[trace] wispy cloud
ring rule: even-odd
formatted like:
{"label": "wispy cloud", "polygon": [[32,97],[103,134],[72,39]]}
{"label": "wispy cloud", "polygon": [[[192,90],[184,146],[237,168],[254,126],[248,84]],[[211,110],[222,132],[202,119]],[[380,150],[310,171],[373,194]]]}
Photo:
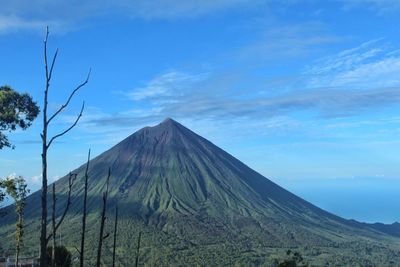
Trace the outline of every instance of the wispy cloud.
{"label": "wispy cloud", "polygon": [[400,54],[398,50],[391,47],[390,43],[381,38],[363,43],[358,47],[342,51],[332,56],[323,58],[317,61],[311,66],[306,69],[305,74],[311,76],[308,85],[312,87],[342,87],[353,88],[357,87],[365,88],[388,87],[400,86],[400,79],[398,74],[400,73]]}
{"label": "wispy cloud", "polygon": [[3,158],[0,158],[0,162],[3,164],[10,165],[14,164],[17,162],[14,160],[7,159]]}
{"label": "wispy cloud", "polygon": [[340,0],[343,4],[344,9],[349,10],[356,8],[364,8],[372,10],[376,10],[378,13],[383,14],[390,12],[390,13],[398,11],[400,8],[400,2],[396,0]]}
{"label": "wispy cloud", "polygon": [[36,0],[15,0],[11,1],[2,1],[0,12],[0,33],[6,33],[18,30],[42,30],[44,25],[50,25],[53,30],[60,31],[64,31],[74,27],[88,19],[113,14],[121,15],[127,18],[136,18],[148,20],[163,20],[186,19],[194,18],[226,10],[249,8],[254,8],[264,2],[260,0],[207,0],[203,1],[189,0],[184,1],[170,0],[140,0],[136,1],[124,0],[119,1],[107,0],[93,0],[79,1],[57,0],[50,1]]}
{"label": "wispy cloud", "polygon": [[32,30],[36,30],[39,28],[43,28],[46,24],[45,22],[41,21],[29,21],[14,15],[9,16],[5,16],[0,14],[0,34],[3,33],[14,32],[12,31],[23,29]]}
{"label": "wispy cloud", "polygon": [[[161,121],[166,117],[172,117],[190,126],[196,125],[194,129],[214,129],[214,137],[218,127],[229,129],[235,128],[235,122],[239,122],[238,128],[256,129],[261,136],[263,132],[286,131],[290,128],[299,130],[304,125],[315,130],[314,126],[306,121],[321,122],[341,118],[360,117],[397,106],[400,102],[400,81],[397,74],[400,73],[400,53],[385,39],[379,38],[316,60],[314,63],[290,77],[257,79],[245,72],[226,71],[213,69],[205,71],[200,69],[190,71],[170,69],[156,76],[140,86],[131,90],[113,92],[133,102],[134,109],[120,110],[111,114],[99,109],[88,109],[78,128],[89,134],[101,134],[104,138],[95,142],[115,143],[133,131],[147,125],[153,125]],[[333,123],[331,128],[337,127]],[[124,129],[129,129],[128,134]]]}
{"label": "wispy cloud", "polygon": [[258,41],[250,44],[241,49],[239,54],[240,58],[256,58],[259,60],[264,60],[267,58],[270,60],[277,60],[281,62],[287,59],[306,57],[315,52],[322,46],[339,42],[342,38],[326,32],[326,25],[320,22],[314,22],[300,23],[293,25],[276,25],[276,22],[272,25],[268,20],[267,22],[257,21],[257,25],[258,29],[262,24],[265,29],[261,31],[262,33]]}
{"label": "wispy cloud", "polygon": [[183,94],[185,90],[189,89],[196,83],[203,81],[207,77],[207,73],[201,74],[192,75],[172,70],[165,73],[155,78],[148,83],[145,87],[137,89],[133,91],[126,94],[129,98],[136,101],[140,100],[156,98],[157,99],[167,98],[176,95]]}
{"label": "wispy cloud", "polygon": [[333,71],[342,71],[354,68],[354,66],[364,62],[372,57],[374,57],[383,51],[383,49],[379,47],[375,47],[384,38],[378,38],[380,39],[371,40],[364,43],[357,47],[345,50],[340,52],[335,55],[326,57],[318,60],[312,66],[308,68],[308,72],[312,74],[324,74],[329,73]]}
{"label": "wispy cloud", "polygon": [[211,94],[208,88],[207,81],[212,80],[213,76],[191,75],[173,71],[159,76],[150,81],[147,86],[126,93],[136,102],[147,101],[152,107],[141,111],[141,115],[128,112],[96,117],[85,122],[97,126],[104,125],[121,127],[140,124],[162,120],[166,116],[177,118],[186,118],[222,120],[234,118],[245,118],[251,120],[255,120],[278,117],[287,114],[307,111],[317,117],[332,118],[357,115],[375,108],[379,108],[400,102],[400,87],[386,88],[381,87],[366,89],[361,88],[353,89],[333,89],[325,88],[297,90],[289,93],[261,97],[258,93],[265,88],[254,88],[247,91],[245,95],[238,95],[236,91],[229,87],[218,87],[218,94]]}
{"label": "wispy cloud", "polygon": [[42,178],[42,174],[37,174],[39,175],[35,175],[30,178],[30,182],[36,185],[39,185],[41,182]]}
{"label": "wispy cloud", "polygon": [[125,1],[124,5],[130,8],[131,16],[148,19],[165,19],[188,18],[200,16],[223,10],[227,10],[237,8],[256,7],[266,1],[254,0],[207,0],[203,1],[189,0],[184,1],[170,0],[155,0],[149,1],[143,0],[145,1],[136,1],[133,3],[129,1]]}

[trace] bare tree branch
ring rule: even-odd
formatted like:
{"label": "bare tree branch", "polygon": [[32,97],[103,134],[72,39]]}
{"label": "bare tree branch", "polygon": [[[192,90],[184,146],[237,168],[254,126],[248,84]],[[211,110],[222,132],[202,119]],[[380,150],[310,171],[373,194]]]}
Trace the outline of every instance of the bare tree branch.
{"label": "bare tree branch", "polygon": [[114,224],[114,231],[113,242],[112,259],[112,267],[115,267],[116,249],[117,230],[118,222],[118,203],[116,203],[115,213]]}
{"label": "bare tree branch", "polygon": [[[65,208],[61,217],[57,224],[55,226],[53,232],[47,238],[47,242],[48,242],[58,229],[63,221],[67,213],[72,202],[71,203],[71,198],[72,188],[77,177],[77,174],[70,173],[69,175],[68,184],[68,191],[67,202]],[[55,210],[55,207],[54,208]]]}
{"label": "bare tree branch", "polygon": [[[49,28],[47,25],[44,42],[44,50],[45,80],[45,85],[43,107],[43,130],[40,135],[42,140],[42,179],[41,202],[41,219],[40,226],[41,224],[40,237],[40,267],[47,267],[47,245],[52,235],[54,235],[63,220],[70,205],[70,193],[72,185],[70,181],[70,187],[67,205],[65,210],[60,220],[56,226],[53,225],[53,230],[54,234],[47,235],[47,213],[48,215],[47,206],[47,195],[48,189],[47,168],[48,170],[47,153],[49,148],[55,139],[62,136],[67,133],[76,126],[82,115],[84,109],[85,103],[83,102],[80,112],[74,123],[66,130],[52,137],[48,143],[48,127],[50,122],[66,108],[77,91],[88,83],[91,71],[90,70],[85,81],[77,86],[71,93],[65,103],[48,119],[48,98],[50,86],[50,83],[58,54],[58,48],[55,52],[49,67],[48,52],[47,50],[49,33]],[[56,201],[54,197],[53,200],[54,206]]]}
{"label": "bare tree branch", "polygon": [[52,75],[54,67],[58,53],[59,49],[57,48],[55,53],[53,57],[50,69],[48,77],[48,81],[50,82]]}
{"label": "bare tree branch", "polygon": [[108,174],[105,186],[105,190],[103,193],[103,202],[101,215],[100,226],[99,240],[98,244],[97,253],[96,267],[100,267],[101,261],[101,254],[102,250],[103,240],[109,236],[108,232],[105,236],[104,233],[104,229],[106,218],[106,211],[108,195],[109,185],[109,181],[111,174],[111,168],[109,168],[108,173]]}
{"label": "bare tree branch", "polygon": [[79,114],[75,121],[69,128],[62,132],[52,137],[47,145],[47,148],[49,148],[53,141],[57,138],[62,136],[67,133],[74,128],[82,116],[85,104],[85,102],[83,102],[80,113]]}
{"label": "bare tree branch", "polygon": [[46,89],[48,89],[49,75],[48,66],[47,51],[47,47],[49,32],[49,28],[50,27],[46,26],[46,31],[44,43],[44,58],[45,64],[46,80]]}
{"label": "bare tree branch", "polygon": [[110,235],[110,233],[106,233],[103,237],[103,240],[107,239]]}
{"label": "bare tree branch", "polygon": [[47,180],[47,149],[48,151],[47,142],[47,117],[48,97],[48,93],[50,85],[49,80],[49,76],[47,54],[47,45],[49,33],[49,29],[47,25],[44,43],[44,58],[46,81],[44,93],[43,112],[43,131],[41,135],[42,141],[42,179],[41,202],[41,217],[40,250],[40,267],[46,267],[47,265],[47,227],[47,193],[48,189]]}
{"label": "bare tree branch", "polygon": [[75,246],[73,246],[78,253],[79,255],[81,253],[79,249]]}
{"label": "bare tree branch", "polygon": [[[91,68],[88,73],[85,81],[80,84],[72,91],[67,100],[49,119],[48,122],[48,124],[60,113],[68,106],[75,93],[84,86],[88,83],[90,76],[91,72]],[[52,68],[50,72],[50,76],[51,78],[51,74]]]}
{"label": "bare tree branch", "polygon": [[86,167],[85,173],[84,188],[83,210],[82,221],[81,243],[80,258],[80,267],[84,267],[84,254],[85,246],[84,248],[85,240],[86,226],[87,206],[87,199],[88,185],[89,173],[88,175],[90,159],[90,154],[91,150],[89,149]]}
{"label": "bare tree branch", "polygon": [[137,245],[136,255],[135,262],[135,267],[137,267],[139,263],[139,256],[140,250],[141,240],[142,232],[140,231],[138,236]]}
{"label": "bare tree branch", "polygon": [[[57,201],[55,190],[55,183],[53,183],[52,190],[52,198],[53,202],[52,209],[52,234],[53,232],[52,239],[52,245],[51,262],[51,266],[54,267],[55,267],[55,259],[56,233],[55,225],[56,227],[56,199]],[[49,238],[45,241],[48,243],[49,242]]]}
{"label": "bare tree branch", "polygon": [[[52,60],[52,62],[50,68],[50,72],[48,69],[48,62],[47,51],[47,47],[49,32],[49,28],[50,27],[46,26],[46,31],[44,43],[44,57],[45,61],[46,79],[46,84],[48,84],[48,86],[51,79],[54,67],[58,53],[58,48],[57,48]],[[47,88],[49,87],[47,86],[46,86]]]}

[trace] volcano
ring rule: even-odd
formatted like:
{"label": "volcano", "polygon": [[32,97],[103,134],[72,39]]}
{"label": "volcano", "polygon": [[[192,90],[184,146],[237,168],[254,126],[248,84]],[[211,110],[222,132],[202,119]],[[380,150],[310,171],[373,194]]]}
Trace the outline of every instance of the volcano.
{"label": "volcano", "polygon": [[[118,231],[118,259],[121,266],[129,266],[134,256],[137,234],[142,231],[141,264],[152,266],[183,266],[194,265],[207,266],[224,265],[255,266],[272,264],[274,259],[283,257],[288,248],[299,250],[310,263],[319,265],[326,264],[350,265],[354,264],[389,265],[400,258],[399,237],[399,225],[372,225],[344,219],[323,210],[289,192],[263,176],[212,143],[172,119],[167,119],[153,127],[145,127],[90,161],[89,166],[88,221],[89,237],[87,241],[89,267],[94,255],[99,219],[100,202],[109,167],[112,173],[110,180],[108,209],[110,213],[106,223],[112,233],[112,212],[117,202],[120,213],[120,221]],[[74,187],[71,209],[60,231],[63,245],[71,249],[79,244],[85,164],[72,172],[79,175]],[[27,254],[37,252],[40,209],[40,191],[29,196],[26,211],[26,239],[24,248]],[[5,240],[0,246],[3,252],[12,247],[12,236],[14,216],[11,207],[5,209],[6,213],[0,220],[0,240]],[[67,190],[68,178],[64,177],[55,183],[60,200],[60,215]],[[105,252],[106,258],[111,252],[111,240],[106,240]]]}

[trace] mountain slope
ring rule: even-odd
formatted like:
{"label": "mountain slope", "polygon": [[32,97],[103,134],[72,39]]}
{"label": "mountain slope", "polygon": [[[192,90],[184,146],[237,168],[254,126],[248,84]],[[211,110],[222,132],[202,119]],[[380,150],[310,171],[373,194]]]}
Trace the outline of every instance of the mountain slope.
{"label": "mountain slope", "polygon": [[[94,159],[90,162],[89,215],[90,231],[96,234],[98,213],[103,188],[108,168],[111,167],[112,175],[110,182],[110,209],[118,200],[121,215],[121,255],[128,251],[138,231],[145,231],[145,240],[144,259],[148,264],[166,261],[168,265],[192,264],[200,257],[209,259],[206,264],[224,264],[227,260],[242,263],[256,264],[260,260],[266,263],[276,254],[283,253],[279,248],[294,247],[303,250],[307,247],[322,248],[329,251],[330,255],[313,255],[310,261],[333,260],[343,254],[342,262],[360,260],[368,256],[355,253],[356,249],[369,251],[371,260],[384,258],[388,263],[392,258],[400,255],[396,244],[399,240],[387,234],[383,229],[352,221],[348,221],[322,210],[287,191],[264,177],[210,142],[171,119],[167,119],[155,127],[145,127]],[[79,215],[82,203],[84,165],[74,171],[79,178],[75,187],[73,204],[68,219],[62,231],[67,232],[69,236],[65,241],[71,246],[79,239]],[[34,235],[39,215],[39,192],[30,196],[27,212],[29,234]],[[10,232],[11,214],[1,220],[0,237]],[[67,179],[66,176],[57,182],[58,195],[65,195]],[[224,254],[225,260],[212,256],[213,250]],[[95,238],[87,243],[95,244]]]}

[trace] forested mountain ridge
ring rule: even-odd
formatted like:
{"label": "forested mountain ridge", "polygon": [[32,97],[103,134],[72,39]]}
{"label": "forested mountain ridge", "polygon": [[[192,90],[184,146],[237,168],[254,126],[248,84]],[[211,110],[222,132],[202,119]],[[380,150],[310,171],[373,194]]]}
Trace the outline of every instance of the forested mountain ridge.
{"label": "forested mountain ridge", "polygon": [[[172,119],[167,119],[156,126],[143,128],[92,160],[89,165],[88,220],[89,238],[86,245],[90,248],[96,243],[102,194],[109,167],[112,173],[110,180],[108,209],[110,213],[106,222],[111,232],[113,208],[118,201],[120,217],[118,244],[118,258],[120,263],[127,263],[132,257],[138,232],[143,231],[142,263],[153,265],[227,265],[236,263],[240,265],[268,265],[277,257],[281,257],[287,248],[297,248],[310,263],[321,264],[329,263],[345,265],[354,263],[391,266],[400,259],[400,253],[398,225],[363,224],[355,221],[342,219],[319,208],[289,192],[250,168],[229,154]],[[73,189],[72,205],[66,220],[61,228],[62,242],[71,249],[79,243],[85,164],[72,172],[79,174]],[[40,192],[36,192],[28,198],[26,210],[26,233],[25,252],[37,252],[37,234],[39,227],[40,208],[39,204]],[[14,216],[10,207],[5,209],[6,213],[0,220],[0,238],[7,241],[0,246],[5,250],[12,247],[12,236]],[[56,182],[60,215],[67,190],[68,178],[64,177]],[[88,265],[93,258],[94,252],[89,250]],[[105,255],[110,255],[110,244],[106,244]]]}

